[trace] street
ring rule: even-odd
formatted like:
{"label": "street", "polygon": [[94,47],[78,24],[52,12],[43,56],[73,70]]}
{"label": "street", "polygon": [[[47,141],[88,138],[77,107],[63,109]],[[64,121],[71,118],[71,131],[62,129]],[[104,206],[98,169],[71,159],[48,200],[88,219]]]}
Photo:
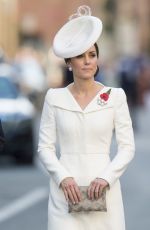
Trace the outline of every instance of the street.
{"label": "street", "polygon": [[[45,171],[37,158],[34,166],[17,166],[10,163],[1,163],[0,166],[0,230],[47,230],[47,213],[48,191],[49,176]],[[122,189],[126,220],[126,230],[150,230],[150,190],[149,181],[150,169],[149,165],[150,159],[150,147],[149,140],[150,134],[149,115],[149,111],[138,111],[138,128],[135,134],[136,154],[134,159],[123,176],[121,178]],[[115,150],[115,145],[112,144],[112,149]]]}
{"label": "street", "polygon": [[22,166],[24,167],[13,166],[3,167],[0,171],[0,230],[16,230],[23,229],[21,230],[34,229],[46,229],[47,217],[48,188],[48,176],[41,171],[37,166],[32,167]]}

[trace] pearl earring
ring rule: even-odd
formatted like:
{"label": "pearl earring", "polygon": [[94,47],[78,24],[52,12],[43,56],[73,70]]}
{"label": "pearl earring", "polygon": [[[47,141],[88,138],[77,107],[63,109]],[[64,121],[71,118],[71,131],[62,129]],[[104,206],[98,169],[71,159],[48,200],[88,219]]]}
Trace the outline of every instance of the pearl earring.
{"label": "pearl earring", "polygon": [[70,70],[68,71],[72,71],[72,67],[70,65],[68,69]]}

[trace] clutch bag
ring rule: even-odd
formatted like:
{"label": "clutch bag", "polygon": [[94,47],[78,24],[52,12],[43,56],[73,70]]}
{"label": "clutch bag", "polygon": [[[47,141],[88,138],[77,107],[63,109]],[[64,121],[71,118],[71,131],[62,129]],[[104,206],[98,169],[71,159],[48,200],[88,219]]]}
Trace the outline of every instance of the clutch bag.
{"label": "clutch bag", "polygon": [[81,192],[82,196],[82,200],[77,204],[72,204],[72,203],[70,200],[68,203],[68,211],[69,213],[78,212],[83,212],[98,211],[105,212],[107,211],[106,202],[106,189],[104,189],[102,193],[100,198],[96,200],[94,199],[95,200],[91,200],[88,198],[87,189],[88,191],[88,186],[79,186],[79,188]]}

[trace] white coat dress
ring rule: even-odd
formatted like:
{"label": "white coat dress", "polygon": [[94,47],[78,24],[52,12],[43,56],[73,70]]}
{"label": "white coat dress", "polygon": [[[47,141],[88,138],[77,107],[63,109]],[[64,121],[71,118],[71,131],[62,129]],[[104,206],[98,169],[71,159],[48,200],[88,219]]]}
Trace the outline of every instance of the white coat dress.
{"label": "white coat dress", "polygon": [[[125,225],[123,205],[119,179],[127,167],[134,155],[134,142],[133,131],[125,94],[121,88],[112,88],[108,99],[105,105],[98,104],[100,94],[105,93],[111,88],[104,86],[102,90],[94,97],[83,111],[67,87],[63,88],[48,90],[45,100],[41,120],[39,138],[38,152],[41,160],[50,174],[50,187],[48,211],[48,230],[125,230]],[[89,185],[91,181],[98,177],[107,180],[110,187],[107,193],[107,212],[98,212],[78,213],[74,214],[68,213],[68,205],[65,199],[63,192],[59,186],[61,181],[66,177],[73,177],[79,185],[85,186]],[[118,146],[117,153],[111,161],[109,155],[112,136],[114,129]],[[60,159],[56,155],[56,144],[59,148]]]}

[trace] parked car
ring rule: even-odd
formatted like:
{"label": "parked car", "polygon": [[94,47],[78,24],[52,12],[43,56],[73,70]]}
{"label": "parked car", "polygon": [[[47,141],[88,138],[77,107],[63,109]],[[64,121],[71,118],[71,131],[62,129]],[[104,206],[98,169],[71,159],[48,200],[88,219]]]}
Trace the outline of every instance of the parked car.
{"label": "parked car", "polygon": [[0,76],[0,118],[2,122],[5,139],[5,144],[3,152],[1,154],[5,155],[9,155],[16,159],[16,162],[29,163],[33,163],[34,159],[34,143],[33,126],[33,122],[35,115],[35,109],[32,103],[26,97],[22,96],[19,90],[14,83],[11,78],[5,76]]}

